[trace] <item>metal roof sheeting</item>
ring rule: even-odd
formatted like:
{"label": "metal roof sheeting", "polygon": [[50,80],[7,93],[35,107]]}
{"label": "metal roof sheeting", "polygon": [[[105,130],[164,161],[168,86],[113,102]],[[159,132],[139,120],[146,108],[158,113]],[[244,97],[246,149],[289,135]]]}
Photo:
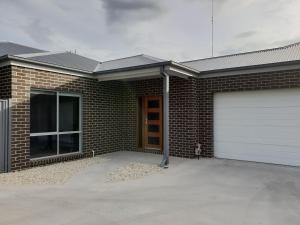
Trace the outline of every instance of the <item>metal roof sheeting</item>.
{"label": "metal roof sheeting", "polygon": [[169,61],[165,60],[142,54],[143,55],[140,55],[124,58],[113,60],[108,61],[99,63],[95,71],[93,72],[98,72],[115,70],[124,68],[128,68],[133,67],[146,65],[158,63],[167,62]]}
{"label": "metal roof sheeting", "polygon": [[9,55],[27,54],[30,53],[39,53],[44,52],[46,51],[42,50],[26,46],[9,42],[0,42],[0,56]]}
{"label": "metal roof sheeting", "polygon": [[[101,62],[69,52],[47,52],[42,50],[21,45],[9,42],[0,42],[0,57],[5,55],[16,56],[21,58],[43,63],[53,66],[59,66],[67,68],[71,70],[78,70],[89,73],[101,73],[131,69],[133,69],[155,65],[160,65],[169,63],[172,61],[157,58],[143,54],[125,58]],[[179,66],[185,67],[190,70],[195,70],[203,73],[213,71],[247,67],[278,63],[298,61],[300,60],[300,42],[282,47],[238,54],[216,57],[178,63],[176,64]]]}
{"label": "metal roof sheeting", "polygon": [[207,72],[211,71],[227,69],[243,67],[261,65],[277,63],[287,62],[300,60],[300,42],[293,44],[282,47],[257,51],[249,52],[238,54],[216,57],[196,60],[184,62],[180,63],[182,64],[198,70],[201,72]]}
{"label": "metal roof sheeting", "polygon": [[22,56],[25,58],[36,61],[50,64],[57,65],[69,68],[77,69],[86,71],[91,72],[93,72],[97,66],[99,62],[95,60],[88,58],[69,52],[62,52],[60,53],[40,54],[35,54],[37,55],[32,54],[28,56]]}

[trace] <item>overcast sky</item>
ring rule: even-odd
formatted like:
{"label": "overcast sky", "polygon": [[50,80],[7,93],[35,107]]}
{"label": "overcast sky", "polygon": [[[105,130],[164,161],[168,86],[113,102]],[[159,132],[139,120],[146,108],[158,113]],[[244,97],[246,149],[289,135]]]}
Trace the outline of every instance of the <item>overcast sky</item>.
{"label": "overcast sky", "polygon": [[[211,57],[211,0],[0,0],[0,40],[16,42],[22,44],[53,51],[72,50],[76,49],[78,53],[101,61],[143,53],[166,59],[171,59],[180,61],[207,57]],[[300,41],[300,0],[215,0],[215,55],[220,55],[280,46]]]}

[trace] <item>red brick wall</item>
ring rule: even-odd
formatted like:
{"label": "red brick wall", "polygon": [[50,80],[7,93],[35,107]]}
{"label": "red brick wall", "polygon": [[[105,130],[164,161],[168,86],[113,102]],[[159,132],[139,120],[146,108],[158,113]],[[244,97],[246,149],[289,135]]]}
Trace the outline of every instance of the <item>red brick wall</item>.
{"label": "red brick wall", "polygon": [[298,70],[296,71],[291,71],[273,72],[257,74],[250,74],[234,76],[230,76],[211,78],[198,79],[199,105],[199,138],[200,142],[203,146],[203,156],[208,157],[214,157],[213,144],[213,97],[214,93],[219,92],[245,91],[252,90],[272,89],[289,88],[300,88],[300,71]]}
{"label": "red brick wall", "polygon": [[[137,105],[138,96],[153,95],[163,95],[163,79],[144,80],[127,82],[97,82],[96,80],[19,67],[1,67],[0,92],[2,98],[12,97],[12,138],[11,143],[12,169],[16,170],[36,165],[72,159],[91,155],[92,150],[99,154],[115,151],[126,150],[138,151],[136,139]],[[213,157],[213,94],[217,92],[251,90],[300,87],[300,71],[289,71],[287,72],[279,72],[199,79],[191,78],[186,80],[181,78],[171,77],[170,82],[170,154],[174,156],[187,157],[193,157],[195,144],[199,142],[203,145],[203,156]],[[82,94],[83,108],[83,154],[70,157],[61,157],[38,161],[30,161],[29,155],[30,125],[30,91],[33,88]],[[10,79],[12,84],[10,89]]]}
{"label": "red brick wall", "polygon": [[[169,96],[170,112],[170,155],[182,157],[194,157],[194,148],[198,140],[198,106],[197,79],[192,78],[187,80],[181,78],[171,77],[170,82],[170,92]],[[128,82],[124,85],[127,89],[127,102],[124,107],[124,111],[127,111],[124,120],[126,130],[124,133],[128,135],[123,144],[127,145],[126,150],[140,151],[156,153],[163,153],[160,151],[138,149],[136,143],[136,131],[137,109],[137,100],[140,96],[163,95],[163,79],[152,79],[150,80],[144,80]],[[127,140],[132,140],[129,147]],[[133,125],[129,124],[133,121]]]}
{"label": "red brick wall", "polygon": [[[120,88],[121,84],[118,82],[110,82],[100,83],[95,80],[55,73],[13,66],[12,69],[12,101],[13,103],[11,112],[12,116],[11,151],[11,164],[12,170],[16,170],[28,167],[34,165],[66,160],[91,155],[92,149],[98,154],[115,151],[122,149],[122,144],[116,140],[121,136],[122,100],[122,93]],[[32,162],[29,157],[30,149],[30,92],[31,88],[50,90],[75,93],[82,95],[83,115],[83,154],[69,157],[61,157]]]}
{"label": "red brick wall", "polygon": [[160,154],[162,151],[151,150],[147,150],[141,149],[137,147],[137,115],[138,101],[138,97],[147,96],[154,96],[163,95],[163,80],[160,78],[156,79],[144,80],[125,82],[123,84],[123,91],[124,101],[123,110],[124,114],[123,121],[124,126],[123,133],[124,134],[123,138],[124,150],[138,151],[156,153]]}
{"label": "red brick wall", "polygon": [[11,97],[11,68],[10,66],[0,67],[0,99],[7,99]]}
{"label": "red brick wall", "polygon": [[194,149],[198,141],[199,114],[198,111],[199,105],[197,89],[198,80],[194,78],[186,79],[175,77],[171,77],[170,82],[169,108],[170,114],[170,119],[169,123],[170,129],[170,155],[189,158],[194,157]]}

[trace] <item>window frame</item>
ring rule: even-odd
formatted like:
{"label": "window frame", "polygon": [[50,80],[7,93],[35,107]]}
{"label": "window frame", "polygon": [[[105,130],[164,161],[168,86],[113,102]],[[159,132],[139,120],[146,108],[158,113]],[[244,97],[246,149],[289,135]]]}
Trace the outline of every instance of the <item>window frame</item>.
{"label": "window frame", "polygon": [[[29,159],[32,160],[37,160],[45,158],[50,158],[63,156],[70,155],[78,154],[82,153],[82,139],[83,135],[82,128],[83,127],[82,120],[82,95],[80,94],[66,92],[49,90],[32,89],[30,92],[30,96],[32,93],[37,94],[47,94],[52,93],[57,96],[56,97],[56,132],[52,132],[30,133],[30,137],[43,136],[47,136],[56,135],[57,137],[57,150],[56,155],[47,156],[32,158]],[[59,108],[59,97],[61,96],[75,97],[79,98],[79,130],[77,131],[68,131],[60,132],[60,126],[59,121],[60,123]],[[79,151],[61,154],[59,153],[60,147],[59,142],[60,144],[60,135],[64,135],[65,134],[79,134]]]}

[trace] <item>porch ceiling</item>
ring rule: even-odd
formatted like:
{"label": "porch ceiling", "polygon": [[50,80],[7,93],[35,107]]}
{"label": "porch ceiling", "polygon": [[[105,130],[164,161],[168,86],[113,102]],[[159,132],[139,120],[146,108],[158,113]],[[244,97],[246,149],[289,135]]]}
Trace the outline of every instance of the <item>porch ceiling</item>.
{"label": "porch ceiling", "polygon": [[149,79],[161,77],[161,76],[166,73],[170,76],[175,76],[187,79],[190,77],[198,77],[198,71],[182,65],[171,61],[162,63],[149,65],[144,65],[137,67],[129,67],[105,72],[105,71],[101,72],[100,74],[96,74],[96,78],[100,81],[124,80],[128,80]]}

